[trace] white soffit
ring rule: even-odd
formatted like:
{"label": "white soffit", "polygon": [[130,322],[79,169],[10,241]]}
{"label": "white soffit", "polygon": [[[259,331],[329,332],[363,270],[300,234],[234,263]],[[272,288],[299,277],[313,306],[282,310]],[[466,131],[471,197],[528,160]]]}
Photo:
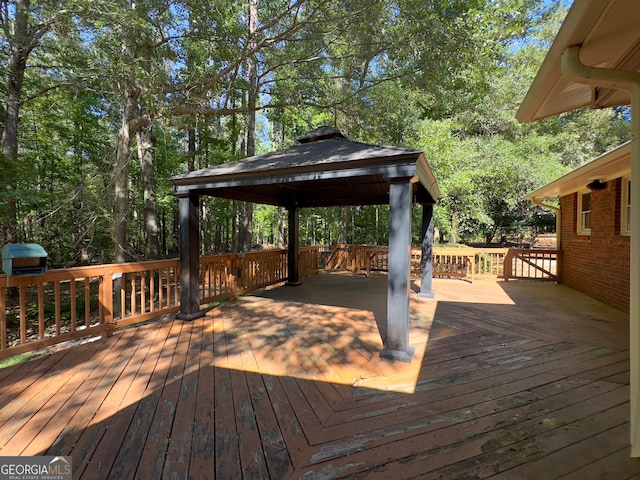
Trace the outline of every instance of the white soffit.
{"label": "white soffit", "polygon": [[552,45],[516,115],[520,122],[532,121],[587,106],[599,108],[628,104],[630,99],[628,91],[598,88],[570,81],[562,76],[560,64],[562,52],[569,46],[581,45],[580,59],[586,66],[610,68],[633,71],[640,71],[640,0],[576,0],[569,11]]}

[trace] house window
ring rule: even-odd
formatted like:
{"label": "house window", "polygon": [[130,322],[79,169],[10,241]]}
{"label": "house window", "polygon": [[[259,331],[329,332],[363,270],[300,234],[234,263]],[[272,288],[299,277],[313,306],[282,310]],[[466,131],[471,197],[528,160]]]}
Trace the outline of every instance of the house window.
{"label": "house window", "polygon": [[628,178],[622,178],[622,190],[621,213],[620,231],[621,235],[630,235],[631,229],[631,180]]}
{"label": "house window", "polygon": [[583,235],[590,235],[591,211],[591,192],[582,192],[578,194],[578,224],[577,233]]}

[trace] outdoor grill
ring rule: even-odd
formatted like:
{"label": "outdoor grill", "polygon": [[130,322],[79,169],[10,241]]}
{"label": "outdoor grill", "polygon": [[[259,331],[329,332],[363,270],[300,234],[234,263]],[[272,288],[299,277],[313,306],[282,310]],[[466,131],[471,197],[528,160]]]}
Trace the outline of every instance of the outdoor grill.
{"label": "outdoor grill", "polygon": [[41,245],[32,243],[26,243],[24,244],[5,244],[2,249],[2,267],[4,272],[9,276],[32,276],[45,274],[47,270],[47,262],[48,254]]}

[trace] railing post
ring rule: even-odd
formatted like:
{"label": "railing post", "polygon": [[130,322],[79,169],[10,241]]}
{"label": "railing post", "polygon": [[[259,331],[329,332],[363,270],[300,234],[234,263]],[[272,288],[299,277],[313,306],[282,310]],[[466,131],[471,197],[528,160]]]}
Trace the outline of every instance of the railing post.
{"label": "railing post", "polygon": [[107,337],[111,337],[115,328],[114,319],[114,311],[113,304],[114,300],[113,291],[113,279],[112,272],[108,271],[99,277],[99,285],[98,294],[100,323],[106,326],[104,336]]}
{"label": "railing post", "polygon": [[5,284],[7,277],[5,276],[0,276],[0,350],[6,349],[7,345],[7,329],[6,306],[6,297],[7,289]]}
{"label": "railing post", "polygon": [[238,298],[238,290],[239,292],[238,279],[239,275],[237,274],[242,271],[238,269],[242,267],[240,265],[240,260],[238,255],[236,253],[230,257],[230,280],[231,298],[235,300]]}
{"label": "railing post", "polygon": [[512,276],[512,260],[513,256],[512,249],[509,249],[504,257],[503,271],[504,276],[504,280],[508,281]]}
{"label": "railing post", "polygon": [[557,283],[562,283],[562,275],[563,271],[562,266],[562,253],[560,249],[556,250],[556,279]]}
{"label": "railing post", "polygon": [[476,257],[477,255],[481,262],[481,260],[479,254],[475,253],[470,255],[467,257],[471,259],[470,266],[471,264],[471,281],[476,280]]}

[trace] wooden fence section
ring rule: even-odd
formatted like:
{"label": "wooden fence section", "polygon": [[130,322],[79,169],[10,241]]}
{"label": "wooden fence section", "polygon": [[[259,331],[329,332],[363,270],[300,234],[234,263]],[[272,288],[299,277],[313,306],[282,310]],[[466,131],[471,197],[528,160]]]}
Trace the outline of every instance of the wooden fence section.
{"label": "wooden fence section", "polygon": [[559,268],[561,256],[561,252],[557,250],[514,249],[510,249],[509,254],[504,263],[504,278],[508,279],[512,278],[530,280],[539,280],[560,281],[560,272]]}
{"label": "wooden fence section", "polygon": [[[273,250],[234,254],[200,257],[200,276],[201,304],[205,304],[232,298],[245,293],[269,286],[278,284],[286,281],[288,277],[288,249]],[[319,257],[320,251],[319,247],[301,247],[299,254],[299,271],[301,279],[318,271]]]}
{"label": "wooden fence section", "polygon": [[[543,250],[504,248],[460,248],[434,247],[432,251],[433,259],[433,277],[465,278],[470,280],[495,279],[509,280],[513,279],[547,281],[558,281],[559,250]],[[364,270],[368,274],[372,271],[388,271],[388,246],[366,246],[340,245],[334,250],[327,263],[327,268],[344,268],[354,271]],[[412,247],[411,252],[411,264],[412,274],[418,275],[420,271],[421,251],[420,247]]]}
{"label": "wooden fence section", "polygon": [[[177,312],[179,308],[179,259],[104,265],[51,270],[44,275],[19,277],[0,276],[0,359],[67,341],[83,338],[111,334],[114,329]],[[201,257],[200,268],[201,305],[234,297],[243,293],[287,281],[287,249],[279,249],[252,253]],[[301,279],[318,271],[319,247],[301,248],[299,262]]]}
{"label": "wooden fence section", "polygon": [[[54,270],[40,276],[14,277],[0,276],[0,359],[70,340],[109,334],[115,329],[177,312],[179,308],[179,260],[168,260],[105,265]],[[433,248],[433,276],[438,277],[456,277],[470,279],[496,279],[559,280],[559,252],[554,250],[444,248]],[[277,249],[250,253],[202,257],[200,268],[200,293],[202,305],[235,297],[243,293],[285,282],[288,276],[287,249]],[[334,249],[327,261],[327,268],[346,268],[353,271],[388,271],[388,247],[341,245]],[[318,271],[320,252],[319,247],[305,247],[300,250],[299,266],[301,279]],[[411,250],[411,273],[419,275],[421,255],[420,247]]]}

